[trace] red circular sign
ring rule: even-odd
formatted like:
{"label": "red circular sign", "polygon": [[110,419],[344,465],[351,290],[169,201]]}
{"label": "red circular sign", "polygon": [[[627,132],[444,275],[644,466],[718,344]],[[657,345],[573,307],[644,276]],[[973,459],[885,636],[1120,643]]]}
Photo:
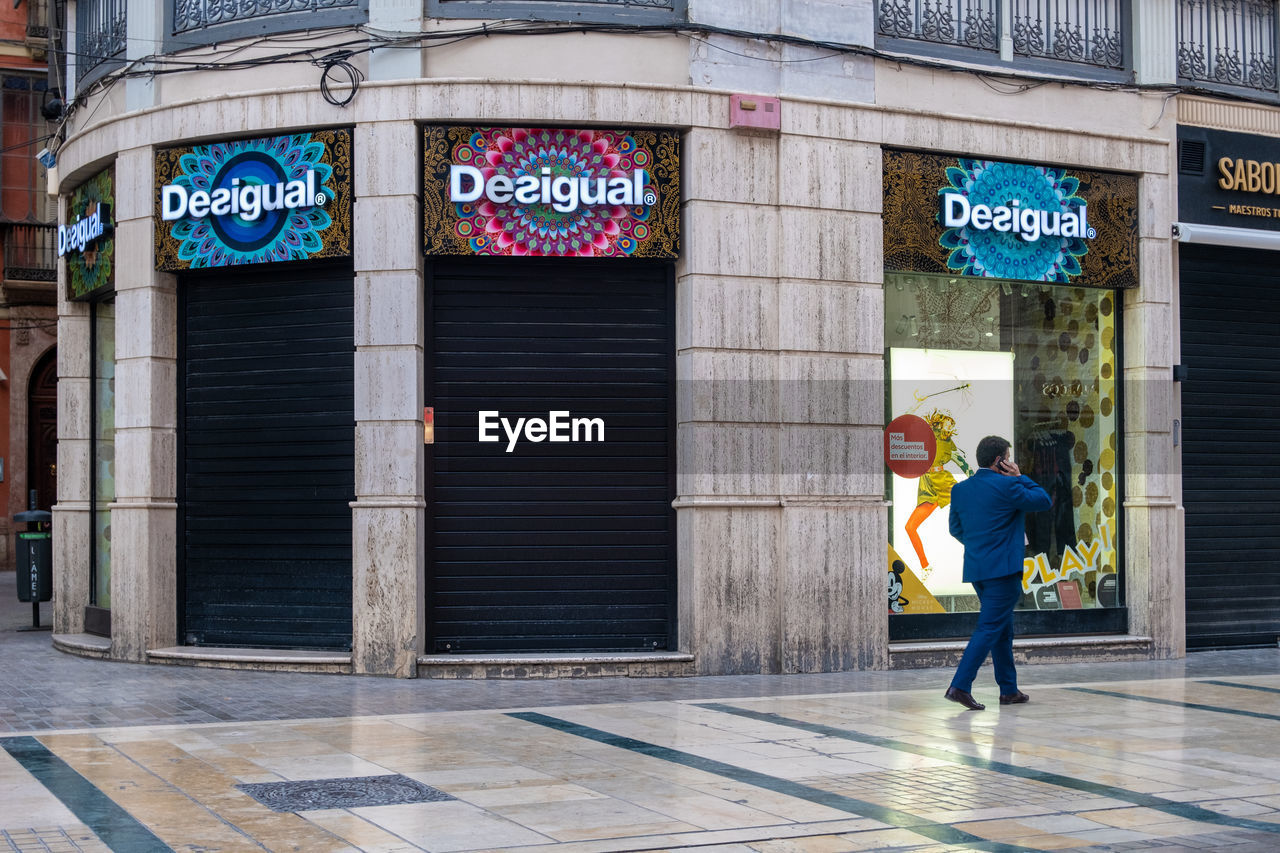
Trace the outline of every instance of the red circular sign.
{"label": "red circular sign", "polygon": [[927,421],[916,415],[907,414],[895,418],[886,428],[884,434],[884,456],[887,465],[892,472],[904,478],[917,478],[926,473],[932,464],[937,444],[935,434]]}

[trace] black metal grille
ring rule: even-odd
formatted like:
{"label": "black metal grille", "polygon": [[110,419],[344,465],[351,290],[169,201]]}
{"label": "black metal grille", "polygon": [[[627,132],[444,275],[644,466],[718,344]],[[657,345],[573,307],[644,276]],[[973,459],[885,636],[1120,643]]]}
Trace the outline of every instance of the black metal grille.
{"label": "black metal grille", "polygon": [[1274,0],[1179,0],[1178,39],[1178,74],[1183,80],[1249,88],[1269,92],[1276,92],[1276,12]]}
{"label": "black metal grille", "polygon": [[29,281],[52,282],[57,280],[56,227],[52,225],[10,225],[4,233],[4,276],[6,281]]}
{"label": "black metal grille", "polygon": [[77,79],[82,79],[107,61],[120,57],[125,52],[127,35],[127,0],[80,0],[76,9],[77,29],[76,34],[77,42],[76,57]]}
{"label": "black metal grille", "polygon": [[314,12],[343,8],[356,8],[357,0],[176,0],[174,9],[173,30],[175,34],[186,32],[208,26],[248,21],[278,15]]}
{"label": "black metal grille", "polygon": [[1124,67],[1124,32],[1122,3],[1118,0],[1014,0],[1012,33],[1015,55],[1075,62],[1116,69]]}
{"label": "black metal grille", "polygon": [[998,0],[880,0],[877,19],[879,35],[895,38],[909,39],[993,51],[998,50]]}

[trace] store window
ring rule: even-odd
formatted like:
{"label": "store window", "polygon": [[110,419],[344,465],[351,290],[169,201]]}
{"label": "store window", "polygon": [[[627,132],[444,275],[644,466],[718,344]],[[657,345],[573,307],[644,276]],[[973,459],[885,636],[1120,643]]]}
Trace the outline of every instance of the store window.
{"label": "store window", "polygon": [[115,450],[114,446],[115,410],[114,370],[115,366],[115,303],[111,300],[92,303],[91,310],[92,358],[91,362],[92,418],[92,505],[91,509],[92,541],[90,565],[91,579],[91,605],[106,609],[111,607],[110,581],[111,577],[112,533],[110,506],[115,497]]}
{"label": "store window", "polygon": [[1119,599],[1118,314],[1112,291],[1019,282],[973,281],[937,275],[895,273],[888,276],[886,292],[887,407],[893,418],[916,414],[929,425],[936,445],[927,471],[919,477],[889,476],[892,507],[891,545],[901,563],[903,592],[889,604],[893,613],[946,613],[978,610],[974,589],[961,580],[963,549],[947,530],[951,487],[974,472],[976,444],[986,435],[1000,435],[1013,441],[1012,456],[1024,473],[1045,488],[1054,500],[1051,511],[1027,515],[1022,609],[1045,610],[1116,607]]}
{"label": "store window", "polygon": [[1121,288],[1136,286],[1136,180],[1130,176],[912,152],[885,151],[885,246],[886,496],[890,503],[888,581],[891,639],[966,635],[980,606],[974,590],[962,580],[963,548],[949,533],[951,488],[976,471],[976,444],[988,434],[1010,439],[1014,461],[1053,498],[1051,510],[1027,515],[1019,633],[1064,633],[1124,630],[1120,393]]}

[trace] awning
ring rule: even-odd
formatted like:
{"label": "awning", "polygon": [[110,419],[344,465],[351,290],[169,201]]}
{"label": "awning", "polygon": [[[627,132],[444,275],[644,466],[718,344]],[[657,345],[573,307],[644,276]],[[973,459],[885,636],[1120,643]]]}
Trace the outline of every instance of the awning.
{"label": "awning", "polygon": [[1175,222],[1172,227],[1172,235],[1178,242],[1203,244],[1280,251],[1280,231],[1269,231],[1191,223]]}

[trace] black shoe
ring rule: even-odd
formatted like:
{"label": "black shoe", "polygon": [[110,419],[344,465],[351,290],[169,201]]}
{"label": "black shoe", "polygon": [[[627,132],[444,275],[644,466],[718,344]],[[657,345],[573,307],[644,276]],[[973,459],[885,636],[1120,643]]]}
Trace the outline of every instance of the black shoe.
{"label": "black shoe", "polygon": [[949,687],[945,692],[944,697],[949,700],[957,703],[963,705],[970,710],[982,710],[986,707],[974,699],[971,694],[955,687]]}
{"label": "black shoe", "polygon": [[1023,704],[1029,702],[1029,695],[1019,691],[1011,695],[1001,695],[999,700],[1001,705]]}

